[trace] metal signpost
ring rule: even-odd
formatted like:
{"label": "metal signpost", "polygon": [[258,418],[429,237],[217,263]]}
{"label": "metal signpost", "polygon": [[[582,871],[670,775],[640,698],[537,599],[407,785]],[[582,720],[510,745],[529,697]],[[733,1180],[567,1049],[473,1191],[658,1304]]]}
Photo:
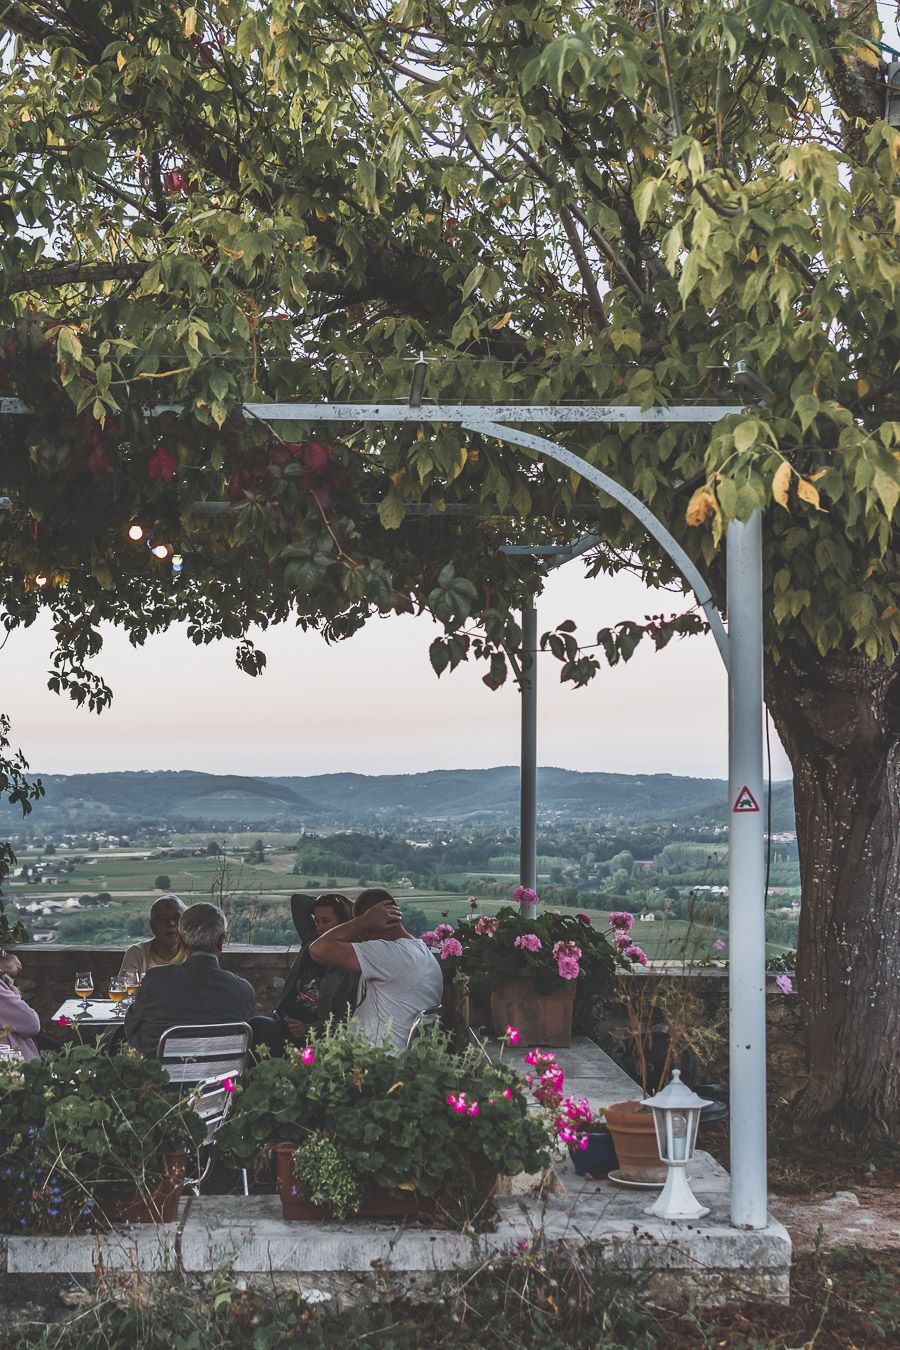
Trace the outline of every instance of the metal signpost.
{"label": "metal signpost", "polygon": [[[767,1226],[765,1031],[764,820],[762,809],[762,571],[761,518],[758,511],[746,522],[731,522],[727,532],[727,630],[700,571],[657,517],[628,490],[578,456],[542,436],[519,430],[520,424],[711,424],[742,411],[742,405],[672,406],[643,409],[633,405],[451,405],[276,403],[244,405],[244,414],[265,421],[385,423],[389,422],[448,423],[548,457],[574,470],[630,511],[676,564],[704,611],[729,679],[729,897],[731,959],[729,965],[731,1115],[731,1223],[738,1228],[761,1229]],[[529,698],[527,721],[523,710],[523,763],[535,764],[536,664],[533,660],[523,698]],[[528,655],[537,651],[536,619],[523,618],[523,648]],[[529,841],[527,860],[523,840],[522,883],[534,886],[534,851]],[[0,414],[24,414],[30,410],[19,399],[0,399]],[[147,414],[184,410],[180,405],[156,405]],[[527,785],[532,812],[535,792],[529,778]],[[525,806],[526,780],[523,774],[522,791]]]}

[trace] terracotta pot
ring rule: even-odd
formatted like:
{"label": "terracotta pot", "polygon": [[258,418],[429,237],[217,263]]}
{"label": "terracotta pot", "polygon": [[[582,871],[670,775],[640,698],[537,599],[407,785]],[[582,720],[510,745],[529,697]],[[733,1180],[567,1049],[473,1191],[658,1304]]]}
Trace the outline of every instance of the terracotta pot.
{"label": "terracotta pot", "polygon": [[660,1159],[652,1113],[636,1100],[613,1104],[604,1109],[604,1118],[613,1140],[621,1174],[625,1180],[664,1183],[668,1169]]}
{"label": "terracotta pot", "polygon": [[185,1178],[187,1154],[182,1151],[162,1154],[162,1172],[147,1188],[115,1185],[102,1188],[97,1197],[98,1210],[109,1223],[169,1223],[177,1218],[178,1206]]}
{"label": "terracotta pot", "polygon": [[537,992],[534,979],[528,975],[505,980],[490,996],[491,1022],[494,1033],[502,1036],[507,1025],[515,1026],[519,1031],[521,1044],[546,1047],[567,1047],[571,1044],[573,1012],[575,997],[575,982],[546,994]]}
{"label": "terracotta pot", "polygon": [[[432,1219],[435,1213],[435,1200],[410,1191],[392,1191],[376,1186],[369,1186],[359,1210],[351,1217],[387,1218],[413,1217],[421,1219]],[[300,1195],[293,1168],[294,1145],[277,1145],[273,1150],[276,1163],[276,1182],[282,1205],[283,1217],[287,1220],[334,1221],[334,1216],[326,1210],[307,1201]]]}

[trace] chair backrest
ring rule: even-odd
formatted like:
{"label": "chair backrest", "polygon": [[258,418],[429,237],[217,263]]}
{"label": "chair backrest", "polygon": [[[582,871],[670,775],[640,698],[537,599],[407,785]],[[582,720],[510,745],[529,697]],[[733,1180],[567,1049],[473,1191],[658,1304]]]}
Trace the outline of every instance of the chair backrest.
{"label": "chair backrest", "polygon": [[407,1038],[406,1047],[408,1049],[417,1036],[431,1029],[435,1024],[439,1022],[442,1014],[442,1005],[437,1005],[424,1009],[417,1013],[412,1023]]}
{"label": "chair backrest", "polygon": [[164,1031],[157,1048],[157,1058],[166,1070],[171,1081],[194,1099],[194,1107],[206,1127],[208,1140],[212,1138],[229,1113],[234,1098],[234,1085],[244,1072],[252,1038],[251,1028],[245,1021],[223,1024],[174,1026]]}

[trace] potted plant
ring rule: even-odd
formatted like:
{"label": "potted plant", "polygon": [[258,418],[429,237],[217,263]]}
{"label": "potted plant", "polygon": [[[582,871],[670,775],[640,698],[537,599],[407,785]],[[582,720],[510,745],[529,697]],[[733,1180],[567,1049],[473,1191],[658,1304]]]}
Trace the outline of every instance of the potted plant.
{"label": "potted plant", "polygon": [[[659,973],[645,973],[633,967],[631,978],[620,981],[620,1000],[625,1014],[629,1055],[632,1068],[641,1086],[641,1098],[609,1105],[604,1113],[615,1147],[623,1179],[655,1185],[664,1183],[667,1169],[660,1159],[651,1109],[642,1105],[642,1101],[659,1090],[668,1082],[673,1068],[685,1069],[709,1060],[722,1041],[721,1018],[711,1018],[688,978],[693,967],[693,930],[690,926],[686,935],[678,938],[680,959],[675,968]],[[631,942],[632,915],[623,911],[609,915],[616,945],[634,957],[634,967],[647,966],[646,956]]]}
{"label": "potted plant", "polygon": [[525,1044],[564,1047],[571,1043],[573,1021],[579,1006],[586,1009],[606,1000],[613,991],[616,966],[629,964],[628,958],[610,940],[608,934],[594,927],[587,915],[571,916],[547,912],[530,919],[511,906],[504,906],[496,915],[462,919],[455,928],[447,923],[422,937],[475,999],[489,1000],[492,1029],[498,1036],[508,1024],[516,1025]]}
{"label": "potted plant", "polygon": [[219,1140],[226,1158],[239,1166],[259,1166],[274,1151],[285,1218],[433,1212],[470,1215],[484,1206],[499,1172],[537,1171],[549,1163],[550,1139],[544,1120],[529,1111],[522,1083],[515,1073],[470,1051],[456,1055],[441,1031],[420,1038],[399,1055],[386,1044],[374,1045],[351,1027],[330,1031],[302,1050],[288,1050],[285,1059],[262,1059],[251,1071]]}
{"label": "potted plant", "polygon": [[174,1218],[185,1173],[187,1151],[201,1142],[206,1132],[188,1099],[177,1096],[162,1066],[129,1053],[110,1055],[89,1045],[75,1045],[20,1065],[0,1065],[0,1205],[5,1226],[13,1231],[71,1232],[119,1222],[166,1221]]}

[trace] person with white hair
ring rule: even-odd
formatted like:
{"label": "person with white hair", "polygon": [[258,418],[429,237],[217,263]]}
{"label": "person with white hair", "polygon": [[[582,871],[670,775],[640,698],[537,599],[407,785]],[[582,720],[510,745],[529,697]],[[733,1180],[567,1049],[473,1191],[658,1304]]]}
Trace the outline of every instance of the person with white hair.
{"label": "person with white hair", "polygon": [[127,1042],[146,1057],[154,1057],[162,1032],[175,1025],[206,1025],[235,1022],[249,1022],[256,1008],[256,993],[249,982],[221,968],[220,960],[227,936],[227,921],[222,909],[210,903],[198,903],[184,910],[179,921],[180,940],[187,953],[183,964],[160,965],[149,969],[125,1017],[124,1028]]}
{"label": "person with white hair", "polygon": [[119,969],[119,977],[135,974],[142,978],[148,970],[156,967],[182,964],[187,959],[187,952],[180,940],[178,924],[185,907],[178,895],[167,893],[156,899],[150,909],[149,924],[153,937],[149,940],[128,946]]}

